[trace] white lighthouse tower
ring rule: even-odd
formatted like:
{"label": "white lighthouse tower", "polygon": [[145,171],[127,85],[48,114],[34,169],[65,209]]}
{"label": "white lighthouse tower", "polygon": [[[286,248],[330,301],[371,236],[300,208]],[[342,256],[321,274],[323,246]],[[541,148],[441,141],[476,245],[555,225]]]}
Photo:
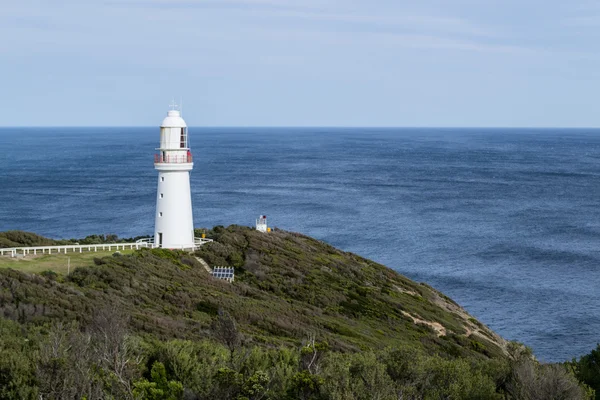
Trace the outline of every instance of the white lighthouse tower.
{"label": "white lighthouse tower", "polygon": [[188,140],[187,126],[179,111],[175,110],[175,103],[161,124],[160,132],[160,147],[156,149],[159,153],[155,155],[154,167],[158,172],[158,183],[155,224],[154,247],[177,249],[194,249],[193,217],[190,186],[190,172],[193,168],[193,162]]}

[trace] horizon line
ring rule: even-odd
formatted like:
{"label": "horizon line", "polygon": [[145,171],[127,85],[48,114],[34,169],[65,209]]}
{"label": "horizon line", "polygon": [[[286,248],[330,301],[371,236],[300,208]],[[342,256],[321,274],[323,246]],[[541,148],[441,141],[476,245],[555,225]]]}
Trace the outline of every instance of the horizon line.
{"label": "horizon line", "polygon": [[[347,126],[339,125],[308,125],[304,126],[300,125],[237,125],[204,125],[198,126],[189,124],[188,128],[213,129],[325,129],[323,128],[332,129],[527,129],[556,130],[561,129],[596,130],[600,129],[600,126],[440,126],[404,126],[382,125]],[[79,129],[80,128],[156,128],[160,125],[30,125],[4,126],[0,125],[0,129],[17,129],[48,128]]]}

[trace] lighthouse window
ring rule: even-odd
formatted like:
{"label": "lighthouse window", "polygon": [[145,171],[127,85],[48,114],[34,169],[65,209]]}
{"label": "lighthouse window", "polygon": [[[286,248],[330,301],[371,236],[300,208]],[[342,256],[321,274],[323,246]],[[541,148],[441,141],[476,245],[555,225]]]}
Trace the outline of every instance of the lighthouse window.
{"label": "lighthouse window", "polygon": [[186,135],[185,128],[181,128],[180,141],[180,148],[186,148],[187,146],[186,139]]}
{"label": "lighthouse window", "polygon": [[159,212],[159,217],[162,217],[163,215],[163,213],[161,212]]}
{"label": "lighthouse window", "polygon": [[160,197],[161,199],[164,198],[164,194],[162,193],[160,193]]}
{"label": "lighthouse window", "polygon": [[161,182],[164,182],[165,178],[163,177],[161,177]]}

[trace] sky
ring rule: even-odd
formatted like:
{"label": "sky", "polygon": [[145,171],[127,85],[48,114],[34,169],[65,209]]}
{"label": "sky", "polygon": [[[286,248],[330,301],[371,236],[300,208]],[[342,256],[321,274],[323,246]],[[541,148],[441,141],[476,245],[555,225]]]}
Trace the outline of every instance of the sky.
{"label": "sky", "polygon": [[173,0],[0,0],[0,126],[152,126],[160,124],[172,99],[183,99],[183,114],[189,126],[342,126],[442,127],[600,127],[600,0],[585,0]]}

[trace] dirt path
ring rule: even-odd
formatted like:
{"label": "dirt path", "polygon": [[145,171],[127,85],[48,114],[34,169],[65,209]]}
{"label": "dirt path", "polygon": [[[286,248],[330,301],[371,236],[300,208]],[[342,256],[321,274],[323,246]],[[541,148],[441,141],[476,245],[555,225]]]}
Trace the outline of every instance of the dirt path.
{"label": "dirt path", "polygon": [[204,268],[208,273],[212,273],[212,271],[210,267],[204,260],[199,257],[195,257],[195,258]]}
{"label": "dirt path", "polygon": [[441,323],[435,322],[427,321],[420,318],[416,317],[405,311],[401,311],[403,315],[412,319],[415,324],[420,324],[428,326],[433,329],[436,333],[438,337],[445,336],[447,332],[445,327],[440,324]]}

